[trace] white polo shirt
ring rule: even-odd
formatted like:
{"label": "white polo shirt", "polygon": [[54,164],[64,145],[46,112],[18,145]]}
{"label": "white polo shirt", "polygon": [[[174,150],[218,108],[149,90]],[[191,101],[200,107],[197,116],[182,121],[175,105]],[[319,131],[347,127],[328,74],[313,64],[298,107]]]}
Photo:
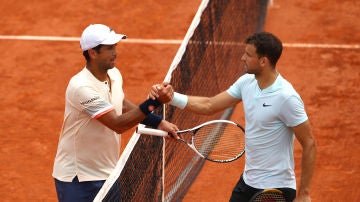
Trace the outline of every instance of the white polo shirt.
{"label": "white polo shirt", "polygon": [[119,135],[96,120],[99,117],[111,110],[115,110],[118,115],[122,114],[124,95],[122,87],[123,82],[122,77],[118,69],[114,67],[107,72],[111,80],[111,92],[107,82],[101,82],[86,68],[71,78],[66,90],[64,120],[59,139],[58,147],[53,170],[53,177],[61,181],[67,182],[71,182],[76,175],[80,181],[105,180],[109,175],[116,165],[120,151],[120,139]]}
{"label": "white polo shirt", "polygon": [[294,142],[294,135],[290,127],[296,126],[304,122],[308,119],[302,100],[291,84],[280,75],[272,85],[265,89],[261,90],[253,74],[244,74],[226,91],[232,96],[243,101],[245,117],[246,144],[245,148],[246,154],[245,169],[243,175],[245,183],[253,187],[261,189],[267,188],[286,187],[296,189],[296,182],[294,170],[293,148]]}

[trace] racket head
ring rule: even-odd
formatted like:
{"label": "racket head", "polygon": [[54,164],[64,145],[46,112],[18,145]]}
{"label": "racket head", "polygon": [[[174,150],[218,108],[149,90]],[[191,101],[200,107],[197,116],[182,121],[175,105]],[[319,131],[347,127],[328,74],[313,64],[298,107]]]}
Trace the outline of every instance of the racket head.
{"label": "racket head", "polygon": [[283,192],[278,189],[274,189],[272,188],[270,189],[265,189],[258,192],[250,199],[250,202],[286,202],[286,199],[283,193]]}
{"label": "racket head", "polygon": [[244,154],[245,150],[245,132],[244,128],[240,125],[232,121],[226,120],[213,120],[204,123],[192,129],[193,133],[191,141],[195,149],[201,156],[210,161],[221,163],[231,162],[239,158]]}

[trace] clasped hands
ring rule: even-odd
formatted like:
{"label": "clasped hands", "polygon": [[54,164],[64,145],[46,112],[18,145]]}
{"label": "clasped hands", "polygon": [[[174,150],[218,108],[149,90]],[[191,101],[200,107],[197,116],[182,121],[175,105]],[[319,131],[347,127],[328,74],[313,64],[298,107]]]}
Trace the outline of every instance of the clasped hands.
{"label": "clasped hands", "polygon": [[156,84],[151,87],[150,92],[148,96],[149,98],[154,100],[156,99],[165,104],[171,101],[174,95],[174,91],[172,86],[168,83],[170,82],[164,82],[161,84]]}
{"label": "clasped hands", "polygon": [[[151,87],[150,92],[148,96],[149,99],[153,99],[154,100],[156,99],[162,103],[165,104],[171,101],[174,95],[174,91],[172,87],[168,82],[165,82],[161,84],[156,84]],[[166,131],[171,135],[168,137],[172,137],[176,139],[180,139],[179,135],[176,132],[179,130],[177,126],[165,120],[163,120],[159,126],[158,129]]]}

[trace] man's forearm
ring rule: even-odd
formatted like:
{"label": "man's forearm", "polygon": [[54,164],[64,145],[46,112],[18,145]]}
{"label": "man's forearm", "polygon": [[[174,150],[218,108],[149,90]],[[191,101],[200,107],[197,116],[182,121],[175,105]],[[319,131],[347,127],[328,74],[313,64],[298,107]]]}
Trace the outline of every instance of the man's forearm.
{"label": "man's forearm", "polygon": [[310,185],[314,170],[315,166],[316,156],[316,145],[314,140],[310,145],[305,148],[303,148],[302,157],[301,175],[301,179],[299,189],[299,194],[309,194]]}
{"label": "man's forearm", "polygon": [[206,115],[207,114],[211,114],[210,98],[206,97],[196,96],[190,96],[178,93],[175,92],[172,100],[170,103],[170,105],[175,106],[181,109],[185,109],[194,113],[198,114],[202,114]]}
{"label": "man's forearm", "polygon": [[209,115],[214,113],[211,106],[210,98],[206,97],[192,96],[188,96],[188,102],[185,108],[186,110],[199,114],[205,115]]}

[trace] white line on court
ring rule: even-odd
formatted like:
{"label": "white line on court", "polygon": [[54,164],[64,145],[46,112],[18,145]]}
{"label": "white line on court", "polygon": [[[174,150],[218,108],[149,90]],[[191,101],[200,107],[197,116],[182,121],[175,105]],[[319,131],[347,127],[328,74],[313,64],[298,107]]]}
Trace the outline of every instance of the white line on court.
{"label": "white line on court", "polygon": [[[27,40],[46,41],[75,41],[77,42],[81,39],[78,37],[67,37],[47,36],[37,36],[21,35],[17,36],[9,35],[0,35],[0,40]],[[181,44],[182,40],[177,40],[157,39],[131,39],[127,38],[127,39],[122,41],[122,42],[127,43],[132,43],[151,44]]]}
{"label": "white line on court", "polygon": [[[284,48],[285,47],[296,48],[308,48],[339,49],[360,49],[360,44],[327,44],[305,43],[283,43]],[[40,36],[18,35],[19,36],[12,35],[0,35],[0,40],[25,40],[48,41],[78,41],[81,39],[78,37],[70,37],[48,36]],[[181,44],[182,40],[170,39],[131,39],[126,39],[121,42],[128,43],[151,44]]]}
{"label": "white line on court", "polygon": [[298,48],[324,48],[341,49],[360,49],[360,44],[323,44],[305,43],[283,43],[284,48],[285,47]]}

